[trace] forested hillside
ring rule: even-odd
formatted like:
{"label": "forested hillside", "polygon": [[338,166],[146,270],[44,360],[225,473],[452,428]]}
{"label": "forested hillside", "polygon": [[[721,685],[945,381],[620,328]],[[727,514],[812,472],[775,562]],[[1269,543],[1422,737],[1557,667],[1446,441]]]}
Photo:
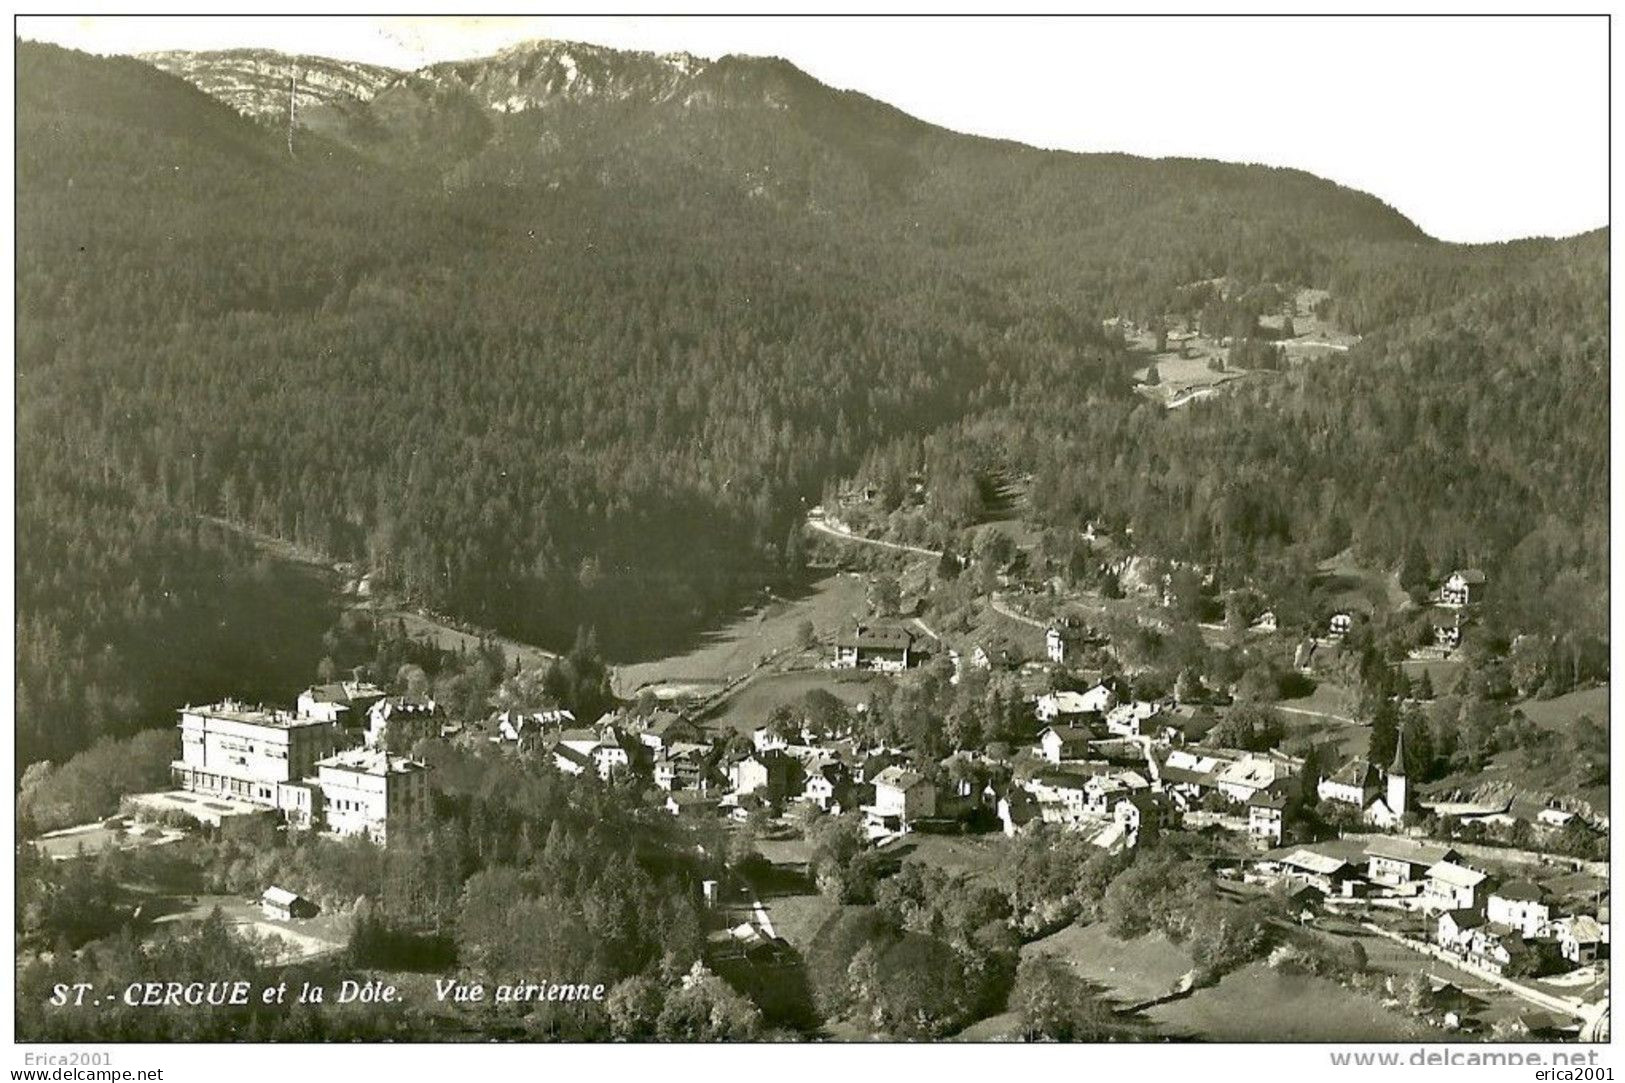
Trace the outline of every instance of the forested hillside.
{"label": "forested hillside", "polygon": [[[612,657],[647,645],[652,629],[693,630],[761,583],[795,574],[801,513],[830,480],[923,446],[942,449],[928,470],[980,469],[996,457],[1034,471],[1035,508],[1055,528],[1097,517],[1133,524],[1145,544],[1259,572],[1318,530],[1342,535],[1391,562],[1420,540],[1430,557],[1505,562],[1533,600],[1561,575],[1592,596],[1606,582],[1606,237],[1468,251],[1435,243],[1380,201],[1292,170],[1047,152],[944,132],[859,95],[832,91],[779,60],[658,58],[550,43],[429,69],[310,105],[293,140],[152,66],[24,43],[18,53],[19,764],[81,748],[99,733],[163,720],[181,686],[164,655],[207,659],[229,636],[180,637],[183,629],[255,626],[255,595],[234,593],[247,558],[197,534],[198,515],[218,516],[373,568],[382,587],[555,647],[592,624]],[[1215,279],[1330,288],[1334,316],[1368,338],[1347,358],[1167,417],[1129,392],[1130,359],[1101,321],[1170,312],[1196,282]]]}

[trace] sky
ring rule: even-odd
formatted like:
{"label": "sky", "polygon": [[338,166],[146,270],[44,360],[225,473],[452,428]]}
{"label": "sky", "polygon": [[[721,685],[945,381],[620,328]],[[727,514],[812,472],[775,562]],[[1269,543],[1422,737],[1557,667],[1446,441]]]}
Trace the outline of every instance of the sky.
{"label": "sky", "polygon": [[1608,224],[1608,25],[1605,18],[1218,18],[883,18],[408,16],[171,17],[119,16],[19,17],[17,35],[101,53],[256,46],[410,68],[437,61],[485,55],[520,41],[549,38],[660,52],[685,51],[709,58],[733,53],[782,56],[830,86],[857,90],[946,128],[1058,149],[1220,159],[1296,167],[1379,196],[1438,238],[1466,243],[1573,234]]}

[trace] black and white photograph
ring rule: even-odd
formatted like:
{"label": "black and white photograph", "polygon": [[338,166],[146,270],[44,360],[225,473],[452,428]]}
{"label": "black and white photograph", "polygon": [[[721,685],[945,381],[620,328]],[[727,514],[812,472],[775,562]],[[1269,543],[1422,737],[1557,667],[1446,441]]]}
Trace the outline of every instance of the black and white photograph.
{"label": "black and white photograph", "polygon": [[1610,1079],[1611,60],[1609,15],[762,15],[13,14],[13,902],[12,1079],[143,1080],[337,1074],[361,1071],[563,1071],[564,1061],[499,1059],[534,1044],[594,1045],[573,1071],[601,1071],[611,1046],[706,1045],[700,1070],[815,1078],[842,1045],[963,1047],[962,1072],[1148,1071],[1204,1080],[1203,1063],[1388,1077],[1433,1066],[1492,1065],[1469,1079]]}

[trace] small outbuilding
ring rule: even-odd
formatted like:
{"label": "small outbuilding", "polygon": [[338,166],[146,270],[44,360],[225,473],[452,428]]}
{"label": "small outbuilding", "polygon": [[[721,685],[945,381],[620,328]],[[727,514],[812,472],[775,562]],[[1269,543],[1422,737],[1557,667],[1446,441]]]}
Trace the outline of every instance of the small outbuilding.
{"label": "small outbuilding", "polygon": [[289,890],[272,885],[263,892],[260,901],[263,913],[267,918],[275,920],[289,920],[316,916],[320,908],[313,902]]}

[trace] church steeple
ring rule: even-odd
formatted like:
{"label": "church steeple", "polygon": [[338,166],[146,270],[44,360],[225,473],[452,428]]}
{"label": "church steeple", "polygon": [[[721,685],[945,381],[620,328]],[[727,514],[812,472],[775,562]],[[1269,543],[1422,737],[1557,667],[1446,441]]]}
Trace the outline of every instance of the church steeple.
{"label": "church steeple", "polygon": [[1401,730],[1397,740],[1394,760],[1387,773],[1386,802],[1390,811],[1396,815],[1403,816],[1409,809],[1409,790],[1406,772],[1403,730]]}

